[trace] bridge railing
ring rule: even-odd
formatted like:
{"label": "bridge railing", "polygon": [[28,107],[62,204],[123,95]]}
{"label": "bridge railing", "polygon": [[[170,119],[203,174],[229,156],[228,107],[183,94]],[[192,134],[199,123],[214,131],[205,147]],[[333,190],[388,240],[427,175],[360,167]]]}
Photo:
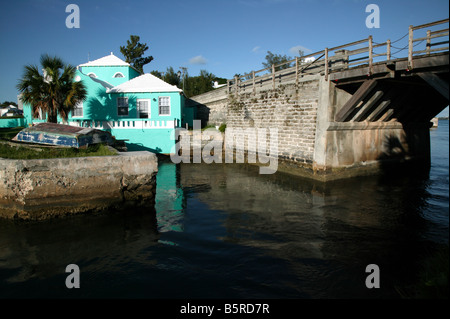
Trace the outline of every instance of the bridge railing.
{"label": "bridge railing", "polygon": [[[322,74],[327,80],[330,73],[363,66],[368,67],[368,75],[373,74],[373,67],[375,63],[403,58],[408,58],[409,68],[413,69],[413,60],[414,56],[448,51],[449,19],[445,19],[417,26],[410,26],[407,34],[399,40],[392,42],[388,40],[382,43],[374,42],[372,36],[356,41],[309,54],[266,68],[235,77],[227,81],[228,93],[255,93],[258,89],[271,87],[275,89],[279,84],[298,83],[303,76],[313,74]],[[414,31],[437,26],[441,27],[446,24],[447,28],[436,30],[427,30],[425,36],[414,37]],[[402,39],[408,35],[408,44],[402,47],[392,45]],[[418,46],[425,42],[425,49],[415,50]],[[403,57],[398,54],[405,54]]]}
{"label": "bridge railing", "polygon": [[[422,54],[430,55],[432,52],[435,53],[449,50],[449,29],[448,27],[449,19],[441,20],[417,26],[410,25],[408,35],[408,67],[413,70],[414,64],[413,57],[416,55],[424,55]],[[430,28],[436,26],[441,26],[447,23],[447,28],[435,30],[426,29],[426,35],[421,34],[420,32],[424,33],[426,28]],[[418,47],[420,49],[419,45],[424,43],[425,41],[424,49],[417,50]],[[416,35],[419,34],[419,37],[413,38]]]}

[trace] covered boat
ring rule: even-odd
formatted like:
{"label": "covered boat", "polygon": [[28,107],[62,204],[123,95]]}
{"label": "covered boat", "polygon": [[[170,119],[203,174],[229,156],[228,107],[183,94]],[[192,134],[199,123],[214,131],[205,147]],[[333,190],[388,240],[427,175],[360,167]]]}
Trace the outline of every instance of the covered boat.
{"label": "covered boat", "polygon": [[84,148],[90,145],[103,143],[106,144],[113,144],[114,140],[109,132],[91,128],[81,127],[52,123],[41,123],[28,127],[20,131],[12,140],[14,141],[38,144],[50,145],[62,147]]}

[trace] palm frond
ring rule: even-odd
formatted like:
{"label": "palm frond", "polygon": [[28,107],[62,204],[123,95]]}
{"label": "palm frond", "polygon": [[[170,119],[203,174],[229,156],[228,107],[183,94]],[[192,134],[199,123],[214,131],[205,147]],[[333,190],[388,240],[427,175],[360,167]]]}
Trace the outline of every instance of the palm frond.
{"label": "palm frond", "polygon": [[24,67],[24,74],[21,80],[17,83],[17,88],[22,94],[21,98],[24,103],[31,105],[34,118],[39,115],[40,111],[47,114],[47,121],[56,121],[58,113],[63,120],[67,120],[68,115],[75,105],[86,98],[87,91],[83,83],[79,82],[74,82],[76,68],[69,64],[67,65],[63,63],[62,59],[45,54],[41,56],[42,75],[39,71],[38,67],[34,65],[28,65]]}

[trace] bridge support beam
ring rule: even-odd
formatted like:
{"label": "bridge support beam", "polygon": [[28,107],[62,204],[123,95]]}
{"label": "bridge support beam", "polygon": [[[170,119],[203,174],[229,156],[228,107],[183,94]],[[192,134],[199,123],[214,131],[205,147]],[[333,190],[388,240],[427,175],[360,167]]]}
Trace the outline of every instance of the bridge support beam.
{"label": "bridge support beam", "polygon": [[448,100],[449,100],[449,83],[447,83],[438,76],[437,75],[430,72],[426,72],[428,73],[418,73],[418,75],[441,94],[442,94],[442,96]]}
{"label": "bridge support beam", "polygon": [[[317,123],[312,169],[314,178],[325,181],[364,175],[382,173],[397,165],[416,164],[425,168],[429,167],[430,157],[429,130],[430,126],[428,122],[418,123],[402,123],[394,119],[387,121],[383,121],[387,116],[380,117],[377,121],[361,120],[362,114],[373,108],[369,115],[373,119],[383,113],[393,115],[395,107],[390,103],[402,101],[402,97],[396,100],[392,99],[392,92],[385,94],[380,90],[374,88],[373,82],[362,84],[362,90],[357,90],[353,95],[338,87],[332,82],[322,79],[320,83]],[[354,108],[359,104],[359,109],[349,109],[350,104]],[[342,118],[347,119],[346,121],[335,121]],[[373,91],[372,96],[366,91]],[[399,90],[397,94],[403,94]]]}

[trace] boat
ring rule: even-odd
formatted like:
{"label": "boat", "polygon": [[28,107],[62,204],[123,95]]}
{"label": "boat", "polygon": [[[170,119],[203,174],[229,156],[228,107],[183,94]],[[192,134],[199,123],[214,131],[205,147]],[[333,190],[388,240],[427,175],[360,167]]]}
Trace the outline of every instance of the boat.
{"label": "boat", "polygon": [[47,145],[62,147],[81,148],[86,148],[90,145],[97,144],[106,144],[111,145],[114,143],[114,139],[109,132],[91,128],[71,126],[70,125],[51,123],[39,123],[32,126],[22,129],[11,141]]}

